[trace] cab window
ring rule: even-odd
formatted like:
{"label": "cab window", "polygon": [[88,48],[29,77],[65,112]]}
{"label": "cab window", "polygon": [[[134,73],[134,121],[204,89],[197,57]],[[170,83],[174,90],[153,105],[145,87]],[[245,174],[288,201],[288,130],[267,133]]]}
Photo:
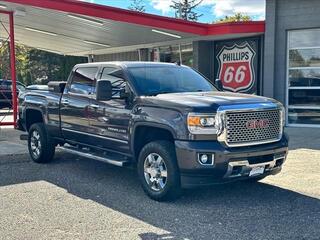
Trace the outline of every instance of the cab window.
{"label": "cab window", "polygon": [[120,91],[126,88],[126,82],[123,75],[123,70],[115,67],[105,67],[102,72],[100,79],[107,80],[111,82],[112,86],[113,97],[116,98],[120,97]]}

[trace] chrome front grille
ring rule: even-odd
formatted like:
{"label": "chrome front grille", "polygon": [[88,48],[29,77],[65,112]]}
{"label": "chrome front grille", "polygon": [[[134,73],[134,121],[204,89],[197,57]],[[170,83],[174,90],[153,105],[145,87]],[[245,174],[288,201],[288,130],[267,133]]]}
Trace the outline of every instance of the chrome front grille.
{"label": "chrome front grille", "polygon": [[277,141],[281,138],[282,130],[282,124],[281,113],[279,109],[271,110],[231,112],[226,112],[226,123],[225,127],[226,132],[225,139],[227,146],[242,146],[260,144],[264,143]]}

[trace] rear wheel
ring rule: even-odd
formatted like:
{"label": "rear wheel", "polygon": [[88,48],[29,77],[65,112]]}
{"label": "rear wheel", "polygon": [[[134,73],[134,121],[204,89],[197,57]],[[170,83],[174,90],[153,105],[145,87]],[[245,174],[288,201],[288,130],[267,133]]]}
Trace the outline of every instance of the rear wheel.
{"label": "rear wheel", "polygon": [[173,200],[180,196],[181,192],[180,179],[180,175],[179,170],[177,164],[175,151],[172,143],[165,141],[156,141],[147,144],[141,151],[139,157],[138,166],[138,170],[139,178],[141,182],[143,189],[149,197],[153,199],[158,201]]}
{"label": "rear wheel", "polygon": [[29,153],[33,161],[39,163],[46,163],[52,160],[55,152],[55,146],[53,141],[51,137],[49,136],[43,123],[35,123],[30,127],[28,137],[28,145]]}

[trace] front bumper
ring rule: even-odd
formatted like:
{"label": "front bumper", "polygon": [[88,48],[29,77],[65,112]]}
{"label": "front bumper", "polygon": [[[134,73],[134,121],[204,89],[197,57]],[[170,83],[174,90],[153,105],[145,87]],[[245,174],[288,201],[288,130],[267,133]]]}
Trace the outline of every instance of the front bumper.
{"label": "front bumper", "polygon": [[[259,177],[275,174],[279,173],[288,153],[288,138],[285,134],[280,141],[272,143],[253,146],[229,148],[222,145],[217,141],[175,141],[177,160],[181,175],[181,183],[183,188],[205,185],[209,185],[243,179],[249,178],[250,171],[254,168],[260,167],[264,167],[264,172]],[[202,165],[198,160],[198,153],[213,154],[214,156],[214,162],[210,165]]]}

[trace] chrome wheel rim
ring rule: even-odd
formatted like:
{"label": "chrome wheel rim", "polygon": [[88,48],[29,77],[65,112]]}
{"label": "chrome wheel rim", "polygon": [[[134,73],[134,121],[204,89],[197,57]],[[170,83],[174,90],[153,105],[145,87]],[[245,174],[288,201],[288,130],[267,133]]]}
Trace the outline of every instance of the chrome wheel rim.
{"label": "chrome wheel rim", "polygon": [[34,157],[38,158],[40,156],[41,152],[41,146],[42,148],[41,144],[40,135],[38,131],[36,130],[35,130],[31,133],[30,146],[31,150]]}
{"label": "chrome wheel rim", "polygon": [[155,153],[151,153],[145,158],[144,165],[144,176],[147,183],[151,189],[158,192],[164,189],[166,185],[167,181],[167,168],[165,163],[163,159],[159,154]]}

